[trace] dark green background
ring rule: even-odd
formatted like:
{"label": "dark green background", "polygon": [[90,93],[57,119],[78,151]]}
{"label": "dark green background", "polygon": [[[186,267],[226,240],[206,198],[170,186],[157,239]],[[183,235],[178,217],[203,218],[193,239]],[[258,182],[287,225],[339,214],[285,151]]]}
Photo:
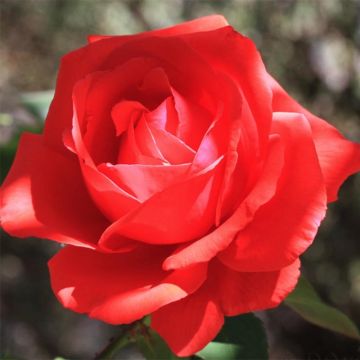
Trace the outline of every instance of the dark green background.
{"label": "dark green background", "polygon": [[[20,104],[20,96],[23,92],[54,89],[60,55],[84,44],[89,33],[119,34],[131,33],[164,26],[211,13],[222,13],[237,30],[249,36],[257,43],[268,69],[285,87],[290,93],[315,113],[333,123],[349,138],[360,142],[360,2],[354,0],[272,1],[240,0],[212,1],[169,0],[120,1],[68,0],[0,0],[1,69],[0,86],[0,137],[2,172],[3,177],[16,144],[14,137],[23,127],[37,129],[34,117]],[[107,339],[115,332],[115,328],[70,312],[60,306],[50,291],[46,262],[59,246],[49,241],[32,239],[26,240],[13,239],[2,233],[1,246],[1,352],[11,358],[26,359],[48,359],[60,355],[71,359],[89,358],[106,344]],[[326,301],[341,309],[360,325],[360,176],[349,178],[340,193],[340,201],[330,205],[328,215],[314,244],[303,257],[304,271]],[[359,347],[355,342],[307,324],[291,311],[282,306],[262,314],[269,336],[271,359],[299,358],[306,359],[355,359],[360,357]]]}

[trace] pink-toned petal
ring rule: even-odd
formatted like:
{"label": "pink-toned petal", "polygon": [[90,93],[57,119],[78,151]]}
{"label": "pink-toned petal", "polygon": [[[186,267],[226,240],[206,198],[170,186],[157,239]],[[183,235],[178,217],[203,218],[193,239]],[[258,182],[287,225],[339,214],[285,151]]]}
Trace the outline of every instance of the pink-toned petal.
{"label": "pink-toned petal", "polygon": [[205,133],[198,148],[192,161],[190,172],[194,173],[200,171],[208,166],[225,153],[226,147],[225,143],[226,143],[225,137],[223,136],[224,128],[221,123],[219,119],[220,115],[218,113],[216,117]]}
{"label": "pink-toned petal", "polygon": [[[225,155],[226,169],[227,174],[229,170],[229,164],[233,162],[234,152],[236,152],[242,128],[240,120],[242,116],[242,104],[243,100],[242,95],[236,84],[224,74],[215,76],[214,81],[221,90],[217,97],[217,106],[216,111],[212,116],[212,121],[207,124],[207,128],[203,135],[192,164],[192,169],[200,169],[206,167],[221,155]],[[245,174],[248,169],[243,168]],[[254,141],[255,147],[258,141]],[[224,185],[226,188],[226,178]],[[195,118],[191,120],[194,122]]]}
{"label": "pink-toned petal", "polygon": [[162,154],[167,161],[172,164],[178,164],[189,163],[193,160],[195,153],[190,147],[178,138],[165,130],[158,129],[151,125],[149,125],[150,130],[153,135],[156,144]]}
{"label": "pink-toned petal", "polygon": [[146,116],[148,123],[152,125],[155,128],[161,129],[176,135],[179,120],[178,118],[178,114],[175,108],[174,99],[171,95],[163,101],[160,105]]}
{"label": "pink-toned petal", "polygon": [[227,248],[238,232],[246,226],[253,218],[260,206],[267,202],[274,196],[283,165],[284,158],[283,151],[284,153],[283,144],[279,140],[279,136],[272,136],[270,141],[269,150],[269,154],[264,166],[263,171],[256,185],[246,198],[236,210],[233,215],[211,233],[196,241],[178,248],[175,252],[164,261],[164,269],[170,269],[181,268],[190,264],[209,261],[221,251]]}
{"label": "pink-toned petal", "polygon": [[224,321],[224,317],[218,302],[214,300],[209,292],[208,287],[201,287],[198,291],[182,300],[170,304],[156,311],[152,316],[151,327],[159,333],[165,340],[173,352],[179,356],[188,356],[197,352],[207,345],[210,341],[214,339],[223,326]]}
{"label": "pink-toned petal", "polygon": [[287,94],[283,88],[269,75],[268,80],[273,92],[273,110],[281,112],[295,112],[304,114],[309,121],[311,126],[314,141],[321,168],[324,178],[326,186],[328,199],[329,202],[336,200],[339,188],[348,176],[356,172],[360,171],[360,144],[349,141],[342,136],[337,129],[325,121],[306,110]]}
{"label": "pink-toned petal", "polygon": [[173,87],[172,91],[174,98],[174,104],[179,121],[178,128],[175,134],[194,150],[197,150],[207,130],[213,121],[211,113],[206,109],[191,101],[191,99],[186,98],[175,89]]}
{"label": "pink-toned petal", "polygon": [[220,159],[202,172],[194,175],[185,181],[181,182],[170,187],[161,192],[156,194],[145,202],[138,208],[111,225],[103,234],[99,244],[106,249],[116,250],[117,246],[116,236],[120,235],[129,238],[139,241],[152,244],[172,244],[184,242],[196,239],[204,235],[214,226],[216,203],[219,191],[223,169],[222,158]]}
{"label": "pink-toned petal", "polygon": [[271,271],[278,270],[291,263],[310,246],[326,211],[326,196],[324,182],[312,138],[311,129],[307,120],[303,115],[292,113],[274,113],[272,132],[280,135],[285,147],[285,162],[275,196],[257,211],[251,223],[238,234],[235,241],[224,251],[220,255],[220,259],[228,266],[238,271]]}
{"label": "pink-toned petal", "polygon": [[88,247],[95,247],[100,235],[109,223],[98,210],[90,198],[84,185],[82,176],[78,162],[72,153],[68,152],[68,157],[48,147],[41,136],[25,133],[21,138],[16,158],[10,171],[1,188],[1,222],[3,229],[14,236],[23,237],[34,236],[45,238],[72,245]]}
{"label": "pink-toned petal", "polygon": [[68,246],[62,250],[50,260],[49,265],[52,289],[61,303],[66,307],[80,313],[88,313],[90,317],[96,318],[112,324],[119,324],[130,323],[145,316],[163,306],[183,298],[197,290],[206,278],[207,265],[193,266],[180,271],[166,272],[161,269],[161,263],[168,250],[164,247],[143,246],[125,254],[103,254],[95,251]]}
{"label": "pink-toned petal", "polygon": [[155,158],[157,164],[158,163],[165,164],[169,165],[169,162],[165,159],[158,146],[154,138],[154,136],[149,127],[147,120],[147,116],[145,114],[138,122],[136,126],[134,133],[134,140],[139,150],[143,155],[151,158]]}
{"label": "pink-toned petal", "polygon": [[186,174],[190,164],[172,165],[162,166],[164,165],[153,165],[121,164],[114,165],[107,163],[109,164],[102,164],[98,167],[101,172],[107,175],[111,180],[128,193],[132,194],[135,197],[142,203],[155,194],[162,191],[171,185],[175,184],[180,181],[184,180]]}
{"label": "pink-toned petal", "polygon": [[134,129],[134,123],[131,121],[127,130],[123,135],[119,145],[119,151],[117,161],[120,164],[133,164],[156,165],[161,165],[167,163],[159,149],[148,126],[144,124],[144,120],[142,118],[139,129]]}

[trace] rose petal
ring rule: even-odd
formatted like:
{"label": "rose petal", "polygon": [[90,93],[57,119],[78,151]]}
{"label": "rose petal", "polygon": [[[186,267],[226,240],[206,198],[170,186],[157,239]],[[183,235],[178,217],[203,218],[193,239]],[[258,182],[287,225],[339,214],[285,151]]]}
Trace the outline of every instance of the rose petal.
{"label": "rose petal", "polygon": [[291,264],[277,271],[269,272],[237,272],[217,262],[216,267],[213,271],[215,275],[210,275],[212,280],[217,282],[216,291],[222,311],[227,316],[233,316],[249,312],[263,310],[278,306],[295,287],[300,275],[299,267],[301,262],[297,259]]}
{"label": "rose petal", "polygon": [[[134,102],[124,102],[122,107],[123,115],[119,114],[117,107],[122,105],[116,105],[118,101],[128,97],[138,86],[154,65],[153,61],[144,59],[132,59],[126,63],[112,70],[99,72],[89,75],[84,79],[78,82],[74,88],[73,96],[73,100],[76,104],[76,109],[82,137],[85,146],[88,152],[95,164],[106,162],[115,162],[118,146],[118,138],[119,132],[125,125],[117,123],[125,116],[129,116],[129,104],[133,109],[134,121],[142,114],[143,108],[136,107]],[[118,115],[115,119],[115,123],[109,119],[109,115],[113,110],[118,112],[113,115]],[[129,123],[129,119],[124,120]]]}
{"label": "rose petal", "polygon": [[143,123],[146,123],[143,116],[139,123],[139,128],[134,129],[135,123],[131,121],[127,130],[123,135],[119,145],[119,151],[117,163],[122,164],[132,164],[155,165],[162,165],[168,162],[162,154],[148,126]]}
{"label": "rose petal", "polygon": [[[212,64],[208,62],[196,51],[185,42],[183,37],[171,37],[167,38],[153,37],[135,39],[115,49],[107,59],[104,65],[109,68],[116,67],[120,63],[125,63],[134,58],[140,58],[145,57],[151,59],[156,62],[156,67],[163,69],[166,75],[172,90],[174,89],[188,100],[206,110],[210,113],[216,112],[218,95],[222,92],[215,80],[217,76],[212,67]],[[184,69],[183,63],[187,65]]]}
{"label": "rose petal", "polygon": [[165,165],[169,165],[169,160],[165,159],[159,148],[149,127],[147,120],[146,121],[147,116],[145,114],[138,122],[134,134],[136,144],[140,152],[144,155],[148,157],[154,158],[161,161],[161,164]]}
{"label": "rose petal", "polygon": [[[194,159],[192,165],[192,169],[202,169],[210,164],[221,155],[226,155],[225,161],[228,163],[235,150],[236,152],[243,123],[247,123],[246,119],[242,119],[242,95],[236,84],[226,76],[222,74],[216,76],[213,80],[221,90],[217,97],[217,109],[213,116],[212,121],[206,124],[207,129],[203,134]],[[197,118],[189,120],[197,125]],[[243,168],[242,171],[245,173],[248,169]],[[256,147],[257,140],[253,142]],[[228,170],[228,164],[226,166],[226,173]],[[201,129],[204,125],[204,124],[201,125]],[[210,120],[205,118],[206,121]]]}
{"label": "rose petal", "polygon": [[163,307],[153,314],[151,325],[166,341],[173,351],[180,356],[187,356],[195,353],[200,350],[217,335],[223,324],[223,315],[233,316],[249,312],[271,308],[278,306],[294,288],[300,275],[299,268],[301,262],[297,259],[294,263],[278,271],[272,272],[238,272],[231,270],[216,260],[210,264],[207,281],[196,292],[186,298]]}
{"label": "rose petal", "polygon": [[102,232],[108,223],[92,202],[83,183],[82,175],[77,160],[72,153],[66,157],[45,145],[41,136],[25,133],[21,138],[16,158],[10,171],[1,188],[1,222],[4,230],[17,237],[36,236],[78,246],[95,247]]}
{"label": "rose petal", "polygon": [[139,93],[138,97],[145,106],[150,109],[154,109],[167,98],[171,97],[171,88],[168,77],[166,73],[163,68],[159,67],[155,67],[148,72],[144,77],[142,82],[137,89]]}
{"label": "rose petal", "polygon": [[190,147],[175,136],[168,132],[157,128],[149,124],[149,128],[153,136],[155,142],[157,146],[161,153],[168,162],[172,164],[178,164],[189,163],[193,160],[195,153]]}
{"label": "rose petal", "polygon": [[219,119],[220,115],[218,115],[211,125],[209,127],[204,135],[199,147],[192,161],[190,172],[194,173],[200,171],[208,166],[221,156],[223,156],[225,152],[226,147],[224,143],[224,129]]}
{"label": "rose petal", "polygon": [[203,139],[204,135],[212,122],[212,114],[206,109],[193,102],[189,99],[185,97],[173,88],[172,91],[174,98],[174,106],[175,106],[179,121],[178,127],[176,133],[177,136],[181,139],[189,146],[193,149],[198,149],[202,139]]}
{"label": "rose petal", "polygon": [[211,15],[202,17],[192,20],[167,28],[154,31],[157,36],[176,36],[176,35],[192,33],[203,32],[214,30],[228,25],[227,20],[221,15]]}
{"label": "rose petal", "polygon": [[211,294],[210,297],[207,288],[202,288],[185,299],[170,304],[161,308],[152,315],[151,327],[159,333],[165,340],[173,352],[179,356],[188,356],[197,352],[207,345],[217,334],[220,330],[224,322],[224,316],[217,302],[213,300]]}
{"label": "rose petal", "polygon": [[173,96],[170,96],[164,100],[158,107],[151,112],[146,115],[147,122],[154,127],[171,133],[176,136],[179,119],[178,118],[178,114],[175,108],[174,104],[174,100]]}
{"label": "rose petal", "polygon": [[196,241],[178,248],[173,254],[164,261],[164,269],[174,269],[186,266],[190,264],[209,261],[221,251],[225,249],[231,242],[239,231],[247,225],[253,218],[259,207],[270,200],[274,196],[283,165],[283,144],[279,140],[279,136],[272,136],[270,141],[269,154],[262,173],[256,185],[252,191],[236,210],[232,216],[211,233]]}
{"label": "rose petal", "polygon": [[117,220],[129,212],[135,210],[140,204],[139,200],[121,188],[109,178],[95,167],[82,163],[81,166],[85,183],[93,201],[94,201],[100,211],[112,222]]}
{"label": "rose petal", "polygon": [[339,188],[348,176],[360,170],[360,144],[351,142],[345,139],[332,125],[312,114],[301,106],[285,92],[285,90],[269,75],[268,80],[273,92],[273,107],[274,111],[286,112],[286,111],[304,114],[309,121],[312,129],[313,137],[321,168],[324,178],[327,190],[328,202],[336,201]]}
{"label": "rose petal", "polygon": [[[73,89],[76,83],[90,73],[109,69],[101,65],[104,60],[119,43],[119,42],[112,47],[104,46],[100,42],[98,43],[84,47],[69,53],[62,58],[58,75],[54,98],[49,109],[45,124],[44,133],[44,141],[61,151],[66,151],[63,145],[62,133],[71,126],[73,114],[73,106],[72,97]],[[120,44],[128,40],[122,39]]]}
{"label": "rose petal", "polygon": [[164,165],[152,165],[120,164],[114,165],[107,163],[109,164],[101,164],[98,168],[101,172],[105,174],[116,184],[127,192],[131,194],[141,202],[143,202],[155,194],[162,191],[168,187],[184,179],[190,164],[172,165],[162,166]]}
{"label": "rose petal", "polygon": [[245,97],[242,91],[232,79],[225,75],[222,75],[220,80],[223,85],[221,86],[223,95],[223,110],[222,119],[220,120],[222,133],[220,137],[228,141],[221,147],[226,147],[225,168],[222,189],[218,200],[216,220],[217,225],[231,213],[248,192],[251,179],[255,176],[254,172],[261,168],[264,159],[259,159],[259,137],[255,120],[252,115]]}
{"label": "rose petal", "polygon": [[255,216],[251,223],[238,234],[236,239],[225,251],[220,254],[220,259],[227,265],[237,271],[270,271],[277,270],[294,261],[312,242],[326,211],[326,197],[323,178],[321,172],[312,138],[311,128],[303,115],[292,113],[274,113],[273,126],[272,131],[279,134],[285,145],[285,161],[276,195],[256,212]]}
{"label": "rose petal", "polygon": [[143,113],[148,111],[145,106],[137,101],[127,100],[122,100],[113,107],[111,111],[111,116],[116,129],[116,135],[119,136],[128,129],[130,122],[134,123],[142,117]]}
{"label": "rose petal", "polygon": [[88,77],[77,83],[74,89],[74,109],[72,135],[76,151],[79,157],[81,167],[85,183],[93,200],[106,217],[111,220],[117,220],[126,213],[136,208],[139,204],[138,200],[120,188],[97,169],[83,141],[78,118],[78,113],[81,118],[85,112],[84,105],[84,100],[92,83],[91,77]]}
{"label": "rose petal", "polygon": [[256,122],[259,139],[259,155],[265,153],[271,124],[271,119],[272,109],[271,105],[272,97],[271,89],[266,80],[268,76],[260,55],[252,41],[246,37],[236,32],[232,27],[228,26],[216,30],[211,33],[211,41],[209,41],[209,34],[204,33],[187,35],[183,37],[184,41],[192,48],[194,49],[210,64],[214,71],[226,74],[236,82],[243,93],[243,104],[247,101]]}
{"label": "rose petal", "polygon": [[134,211],[125,216],[114,223],[104,232],[100,242],[101,246],[107,249],[111,249],[116,250],[118,245],[115,236],[119,235],[146,243],[157,244],[171,244],[189,241],[202,236],[207,233],[214,224],[215,216],[216,201],[218,196],[223,168],[222,163],[222,158],[200,173],[194,175],[187,180],[174,185],[155,195],[149,199]]}
{"label": "rose petal", "polygon": [[[145,37],[150,36],[174,36],[191,33],[214,30],[228,25],[227,20],[221,15],[209,15],[182,23],[177,25],[161,29],[159,29],[138,34],[137,36],[141,36]],[[87,37],[90,43],[110,38],[116,38],[119,36],[103,35],[91,35]]]}
{"label": "rose petal", "polygon": [[[127,36],[121,36],[111,37],[103,41],[97,41],[84,47],[74,51],[68,54],[62,58],[58,77],[54,99],[50,107],[46,122],[44,131],[45,141],[56,147],[61,151],[65,151],[62,141],[62,134],[66,128],[71,127],[72,111],[73,111],[71,94],[75,83],[90,73],[97,71],[106,70],[115,67],[123,62],[118,57],[118,50],[123,53],[122,47],[125,43],[136,41],[143,38],[150,38],[156,34],[156,37],[163,36],[170,36],[202,31],[207,31],[227,25],[226,19],[219,15],[206,17],[185,23],[169,28],[158,31]],[[193,67],[192,63],[188,61],[179,61]],[[171,52],[171,48],[161,46],[167,52]],[[128,59],[133,58],[132,54],[128,54]],[[114,57],[109,56],[115,52]],[[144,56],[144,51],[139,55]],[[204,84],[203,81],[198,84]]]}
{"label": "rose petal", "polygon": [[62,250],[50,260],[49,266],[53,291],[64,306],[74,311],[82,313],[89,313],[89,316],[114,324],[130,323],[152,312],[165,305],[183,298],[195,291],[205,281],[207,265],[195,266],[180,271],[166,272],[161,269],[162,259],[169,250],[164,248],[146,246],[125,254],[104,254],[89,250],[68,246]]}

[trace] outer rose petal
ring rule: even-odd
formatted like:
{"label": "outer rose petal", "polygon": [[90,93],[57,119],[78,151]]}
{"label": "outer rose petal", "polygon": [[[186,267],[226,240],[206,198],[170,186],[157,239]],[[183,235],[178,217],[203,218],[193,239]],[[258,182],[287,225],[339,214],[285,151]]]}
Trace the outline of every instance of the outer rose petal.
{"label": "outer rose petal", "polygon": [[[84,47],[70,53],[62,58],[54,98],[49,110],[45,125],[44,136],[46,142],[56,147],[61,151],[65,151],[62,139],[62,135],[65,129],[71,127],[72,111],[73,113],[71,94],[75,83],[82,79],[88,74],[100,71],[111,69],[125,62],[130,59],[138,56],[143,57],[147,55],[153,56],[156,58],[164,56],[163,60],[167,61],[171,64],[188,64],[194,71],[194,66],[198,66],[192,61],[188,59],[197,56],[196,52],[191,53],[192,49],[184,44],[180,48],[176,49],[172,48],[181,41],[182,34],[178,38],[165,36],[160,38],[157,34],[150,36],[146,33],[138,35],[111,37],[102,41],[97,41]],[[205,72],[204,63],[194,72],[194,82],[199,84],[193,92],[202,95],[198,90],[205,84],[209,83],[196,78],[203,79],[205,73],[207,78],[210,77],[208,69]],[[221,17],[210,18],[210,22],[205,21],[201,27],[208,30],[217,28],[226,24],[225,18]],[[194,27],[185,25],[185,28],[179,33],[188,33],[193,31]],[[146,40],[146,42],[137,43],[134,48],[132,43],[140,41],[138,40]],[[128,43],[129,47],[123,48]],[[149,48],[155,50],[149,52]],[[213,102],[207,101],[209,105]],[[200,24],[198,21],[193,24]],[[175,36],[178,31],[174,31]],[[185,47],[188,51],[183,51]],[[176,26],[172,29],[176,30]],[[180,80],[183,81],[184,77]]]}
{"label": "outer rose petal", "polygon": [[[136,36],[141,36],[145,37],[150,36],[173,36],[199,32],[215,30],[215,29],[227,26],[228,24],[227,20],[223,16],[219,15],[210,15],[182,23],[177,25],[162,29],[160,29],[142,33]],[[115,37],[118,36],[100,35],[91,35],[87,38],[90,43],[104,39]]]}
{"label": "outer rose petal", "polygon": [[294,289],[300,273],[299,268],[300,262],[298,258],[294,263],[278,271],[272,272],[236,272],[226,267],[216,260],[211,263],[207,280],[199,290],[186,298],[163,307],[153,314],[151,325],[166,341],[173,351],[180,356],[187,356],[195,353],[200,350],[217,335],[223,324],[223,315],[232,316],[252,311],[261,310],[277,306]]}
{"label": "outer rose petal", "polygon": [[195,291],[202,284],[206,277],[207,265],[193,266],[180,271],[166,272],[161,269],[161,263],[163,258],[169,250],[164,247],[141,247],[125,254],[104,254],[91,250],[68,246],[62,250],[50,260],[49,266],[53,291],[64,306],[74,311],[82,313],[86,312],[92,317],[114,324],[130,323],[152,312],[165,305],[183,298]]}
{"label": "outer rose petal", "polygon": [[272,132],[279,134],[284,142],[285,146],[285,163],[275,196],[258,210],[252,222],[238,234],[236,239],[220,256],[221,260],[227,265],[237,271],[271,271],[280,269],[292,262],[310,246],[316,234],[318,228],[326,210],[326,194],[323,179],[312,139],[311,128],[303,115],[292,113],[274,113]]}
{"label": "outer rose petal", "polygon": [[224,317],[219,305],[209,293],[207,287],[202,287],[201,289],[184,299],[173,303],[161,308],[152,315],[151,327],[157,331],[165,340],[174,353],[180,356],[187,356],[195,353],[207,345],[217,334],[220,330],[224,322]]}
{"label": "outer rose petal", "polygon": [[108,223],[92,202],[84,186],[81,172],[76,158],[70,152],[68,158],[44,145],[42,136],[31,134],[24,134],[21,139],[15,161],[7,177],[2,186],[1,222],[4,229],[11,234],[19,237],[34,236],[46,238],[65,243],[79,246],[94,247],[102,232]]}
{"label": "outer rose petal", "polygon": [[292,112],[301,113],[305,115],[309,121],[311,126],[315,145],[327,190],[328,202],[336,201],[339,188],[348,176],[360,170],[360,144],[350,142],[343,137],[336,128],[318,117],[312,114],[301,106],[285,92],[285,91],[269,74],[269,84],[271,85],[273,93],[273,107],[274,111],[285,112]]}
{"label": "outer rose petal", "polygon": [[244,313],[272,308],[280,304],[285,298],[294,288],[300,275],[299,267],[301,262],[297,259],[291,264],[277,271],[269,272],[236,272],[217,262],[216,267],[213,271],[217,277],[217,290],[218,297],[223,311],[226,316],[233,316]]}
{"label": "outer rose petal", "polygon": [[247,101],[256,122],[259,138],[259,153],[263,153],[266,149],[267,141],[271,124],[271,100],[272,96],[270,87],[266,80],[268,76],[260,55],[257,50],[253,41],[235,31],[232,27],[229,26],[215,30],[211,34],[211,41],[209,41],[210,35],[206,33],[192,34],[183,37],[184,41],[215,69],[226,74],[236,82],[244,95],[243,102]]}

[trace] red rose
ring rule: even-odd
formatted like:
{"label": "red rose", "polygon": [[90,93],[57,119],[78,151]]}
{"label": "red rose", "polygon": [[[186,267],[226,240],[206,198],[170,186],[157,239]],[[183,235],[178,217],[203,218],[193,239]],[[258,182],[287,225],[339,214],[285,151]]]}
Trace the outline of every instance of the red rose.
{"label": "red rose", "polygon": [[2,187],[1,225],[10,234],[21,237],[36,236],[67,244],[49,263],[53,290],[62,304],[70,309],[113,324],[130,323],[151,313],[153,327],[168,343],[174,352],[182,356],[194,353],[206,345],[220,330],[225,317],[273,307],[279,304],[294,287],[299,275],[299,257],[312,242],[326,210],[327,202],[334,201],[339,187],[346,177],[360,169],[360,146],[344,139],[334,127],[299,106],[268,74],[252,41],[234,31],[221,16],[211,16],[166,29],[130,36],[90,37],[90,44],[65,56],[62,61],[55,94],[42,135],[23,134],[14,164]]}

